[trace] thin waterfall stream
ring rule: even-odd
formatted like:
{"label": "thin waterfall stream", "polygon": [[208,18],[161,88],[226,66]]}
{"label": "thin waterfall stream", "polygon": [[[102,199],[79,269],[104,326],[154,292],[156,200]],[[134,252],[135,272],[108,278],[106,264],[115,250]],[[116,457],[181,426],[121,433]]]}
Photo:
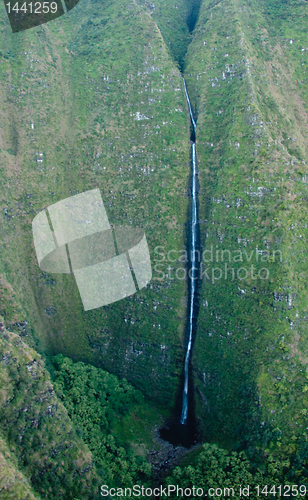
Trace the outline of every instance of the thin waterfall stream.
{"label": "thin waterfall stream", "polygon": [[182,409],[180,423],[183,425],[187,424],[189,399],[188,395],[189,385],[189,368],[192,348],[196,300],[196,291],[197,273],[196,260],[197,240],[198,236],[197,232],[198,220],[197,200],[198,196],[197,191],[197,173],[196,150],[196,122],[195,122],[189,97],[186,84],[184,78],[183,79],[185,93],[189,109],[190,117],[193,129],[193,133],[191,137],[192,141],[192,164],[191,209],[190,239],[191,241],[191,256],[190,261],[191,265],[188,273],[189,277],[190,296],[189,309],[189,332],[188,341],[184,365],[184,385],[182,401]]}
{"label": "thin waterfall stream", "polygon": [[161,437],[174,445],[181,445],[188,448],[196,442],[196,426],[194,412],[194,394],[192,388],[191,357],[196,330],[196,322],[199,308],[200,266],[200,261],[196,254],[200,255],[200,238],[198,212],[198,190],[199,186],[196,153],[196,122],[194,118],[192,108],[184,78],[183,82],[185,94],[189,110],[191,123],[191,133],[190,137],[192,145],[191,149],[192,153],[192,165],[190,179],[189,178],[191,202],[188,211],[187,238],[187,248],[189,257],[188,262],[188,289],[189,299],[186,329],[186,351],[183,370],[183,377],[180,382],[184,384],[183,389],[179,392],[174,415],[167,425],[160,432]]}

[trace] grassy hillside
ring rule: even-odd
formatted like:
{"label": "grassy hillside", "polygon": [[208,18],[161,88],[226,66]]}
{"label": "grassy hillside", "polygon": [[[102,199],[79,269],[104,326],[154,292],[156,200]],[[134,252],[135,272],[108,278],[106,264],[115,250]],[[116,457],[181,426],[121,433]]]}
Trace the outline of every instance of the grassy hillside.
{"label": "grassy hillside", "polygon": [[[59,353],[72,359],[55,358],[59,395],[68,410],[59,403],[64,421],[63,433],[70,425],[66,411],[89,446],[100,470],[103,455],[112,469],[115,463],[130,460],[129,481],[134,481],[139,456],[148,481],[145,459],[150,430],[173,408],[183,366],[183,336],[187,311],[187,287],[183,272],[182,251],[186,241],[190,164],[189,117],[179,68],[183,69],[197,122],[197,148],[200,188],[200,224],[204,254],[199,319],[193,354],[196,412],[203,441],[214,442],[229,449],[244,449],[252,460],[273,456],[284,470],[283,458],[291,455],[290,476],[306,462],[307,448],[308,383],[307,360],[307,153],[308,120],[307,45],[307,3],[299,1],[203,0],[197,20],[199,1],[182,1],[80,0],[77,7],[61,18],[28,31],[12,34],[2,6],[0,54],[0,81],[1,113],[0,138],[2,233],[0,264],[0,311],[7,329],[19,331],[36,350],[51,357]],[[31,223],[36,214],[58,200],[99,187],[111,223],[144,228],[152,258],[153,278],[147,288],[115,304],[85,312],[73,277],[39,271],[32,240]],[[148,420],[142,440],[131,440],[131,428],[142,434],[142,425],[131,412],[120,422],[110,419],[103,430],[102,449],[96,447],[97,415],[105,416],[104,401],[96,401],[97,367],[127,379],[160,409],[151,419],[151,407],[140,399],[137,413]],[[17,446],[4,457],[8,477],[15,477],[19,487],[33,491],[25,478],[31,476],[34,462],[25,463],[23,441],[19,442],[12,407],[4,407],[3,420],[8,419],[4,440]],[[4,367],[5,393],[35,383],[22,365],[20,374],[11,363]],[[10,346],[2,345],[9,352],[28,350],[14,334]],[[87,381],[75,401],[74,376],[80,381],[80,371]],[[84,418],[84,404],[92,406],[93,429]],[[215,448],[207,449],[219,455],[228,473],[229,457]],[[90,463],[92,454],[80,439],[84,462]],[[32,481],[42,498],[46,492],[37,476]],[[63,461],[71,470],[77,459],[74,453]],[[119,436],[116,445],[105,437],[109,433]],[[115,445],[117,459],[105,457]],[[13,407],[23,404],[23,395],[18,395]],[[46,440],[55,430],[46,426]],[[183,471],[184,476],[189,483],[192,471]],[[90,479],[85,475],[80,479],[83,486]],[[14,452],[22,462],[14,464]],[[41,378],[48,385],[46,371]]]}
{"label": "grassy hillside", "polygon": [[4,440],[0,437],[0,466],[1,470],[0,477],[0,486],[1,498],[8,500],[10,499],[19,500],[26,498],[28,500],[39,500],[38,495],[34,495],[33,491],[29,482],[25,477],[18,469],[16,457],[12,454]]}
{"label": "grassy hillside", "polygon": [[[23,499],[27,493],[30,498],[65,498],[74,500],[78,495],[91,499],[98,498],[99,477],[94,467],[92,454],[88,448],[76,434],[65,408],[54,392],[49,375],[40,356],[16,335],[5,330],[1,321],[0,351],[1,355],[0,378],[0,392],[1,396],[0,415],[2,433],[0,442],[2,463],[1,486],[5,498]],[[33,494],[32,486],[37,493]]]}
{"label": "grassy hillside", "polygon": [[182,368],[182,340],[185,318],[186,282],[169,278],[168,262],[158,271],[153,269],[153,280],[147,288],[120,302],[92,311],[84,312],[73,276],[43,273],[38,268],[32,240],[31,223],[35,215],[49,205],[69,196],[94,188],[99,188],[111,223],[138,226],[145,230],[154,268],[159,258],[155,249],[159,244],[179,251],[184,245],[187,203],[186,190],[190,166],[189,121],[180,74],[155,23],[145,9],[128,0],[99,2],[83,0],[70,13],[45,25],[12,35],[3,7],[1,19],[2,34],[0,71],[1,115],[1,199],[3,244],[1,250],[1,269],[4,279],[13,286],[30,328],[35,332],[37,349],[52,354],[62,353],[75,359],[90,362],[128,379],[159,403],[171,407],[178,387],[178,378]]}
{"label": "grassy hillside", "polygon": [[252,450],[259,447],[285,455],[300,449],[306,441],[308,403],[306,399],[307,375],[307,258],[307,137],[308,133],[307,54],[307,4],[300,2],[264,2],[226,0],[220,3],[204,0],[199,19],[187,54],[185,75],[197,118],[197,148],[201,187],[200,198],[201,226],[205,253],[204,274],[193,362],[195,375],[198,414],[206,439],[220,441],[228,445],[239,443]]}

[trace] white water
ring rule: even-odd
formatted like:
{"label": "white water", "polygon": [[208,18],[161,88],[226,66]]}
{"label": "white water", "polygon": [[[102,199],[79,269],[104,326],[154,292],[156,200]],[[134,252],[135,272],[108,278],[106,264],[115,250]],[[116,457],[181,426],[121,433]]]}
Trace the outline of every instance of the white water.
{"label": "white water", "polygon": [[[192,148],[192,196],[191,231],[191,253],[192,253],[190,274],[190,295],[189,318],[189,336],[184,367],[184,382],[183,397],[181,418],[180,420],[181,424],[187,424],[188,408],[188,396],[189,374],[189,365],[192,346],[194,307],[196,288],[196,272],[197,270],[195,266],[196,260],[197,222],[198,224],[197,207],[197,197],[196,178],[197,174],[196,155],[196,145],[193,141]],[[196,137],[196,123],[195,123],[185,81],[183,78],[185,93],[189,109],[191,121],[193,126],[194,132]]]}

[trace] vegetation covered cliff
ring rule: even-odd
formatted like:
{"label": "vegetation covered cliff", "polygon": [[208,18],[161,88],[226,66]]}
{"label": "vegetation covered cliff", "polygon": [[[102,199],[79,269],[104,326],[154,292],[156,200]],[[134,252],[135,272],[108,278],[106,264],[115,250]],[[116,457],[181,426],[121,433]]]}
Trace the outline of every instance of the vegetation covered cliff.
{"label": "vegetation covered cliff", "polygon": [[283,454],[300,449],[306,441],[307,325],[307,139],[308,135],[307,52],[307,4],[302,2],[204,2],[186,59],[186,79],[198,118],[197,147],[201,188],[200,197],[204,251],[204,275],[193,364],[195,372],[198,410],[205,432],[209,439],[234,440],[252,448],[260,446]]}
{"label": "vegetation covered cliff", "polygon": [[[56,396],[50,381],[50,376],[37,352],[24,343],[17,334],[6,332],[1,322],[1,365],[0,370],[1,410],[0,414],[1,428],[1,498],[34,498],[64,498],[73,499],[78,496],[96,499],[99,479],[95,469],[91,452],[85,444],[77,436],[63,405]],[[38,492],[33,495],[32,486]],[[29,481],[33,484],[30,488]]]}
{"label": "vegetation covered cliff", "polygon": [[[121,2],[82,2],[66,16],[31,30],[12,34],[2,5],[1,78],[2,121],[1,140],[3,239],[1,267],[6,279],[16,291],[40,351],[55,354],[60,352],[73,358],[91,362],[128,379],[160,404],[172,407],[181,370],[186,288],[185,280],[170,281],[166,264],[163,269],[164,280],[160,282],[161,273],[154,271],[151,286],[124,301],[96,310],[84,312],[77,287],[73,276],[47,274],[39,270],[33,244],[31,222],[36,214],[57,201],[83,191],[99,187],[111,224],[140,226],[145,230],[154,267],[157,256],[156,247],[160,245],[179,251],[184,245],[190,158],[189,121],[180,72],[174,63],[157,26],[145,10],[133,2],[125,0]],[[144,382],[149,375],[151,379],[150,386]]]}
{"label": "vegetation covered cliff", "polygon": [[[3,6],[1,11],[0,74],[1,110],[0,132],[2,235],[0,266],[0,309],[7,332],[1,350],[23,358],[25,351],[34,360],[47,357],[53,380],[63,430],[69,428],[72,448],[81,450],[82,460],[79,488],[87,490],[87,481],[98,481],[123,459],[127,465],[128,482],[140,479],[135,470],[141,466],[143,482],[151,481],[146,456],[153,444],[150,432],[171,414],[181,389],[188,294],[184,254],[189,214],[190,122],[182,81],[184,75],[197,124],[196,144],[199,175],[199,209],[202,246],[202,273],[197,334],[194,340],[192,367],[194,398],[200,441],[219,444],[228,453],[209,445],[196,451],[191,470],[184,461],[171,477],[189,483],[202,475],[214,458],[221,463],[222,478],[228,474],[232,450],[246,452],[234,459],[245,475],[260,473],[277,481],[306,480],[308,391],[307,352],[307,198],[308,81],[307,2],[299,0],[240,1],[108,0],[81,0],[73,10],[57,20],[28,31],[12,34]],[[38,267],[33,244],[31,223],[36,214],[58,200],[99,187],[111,223],[144,228],[151,253],[153,278],[148,287],[125,300],[85,313],[73,276],[43,273]],[[18,441],[11,402],[6,431],[3,435],[3,463],[12,484],[36,498],[44,498],[43,483],[32,478],[35,452],[29,464],[23,462],[23,441]],[[97,401],[95,385],[101,376],[130,394],[126,424],[122,427],[106,417],[103,401]],[[2,365],[8,391],[30,387],[28,397],[47,391],[48,375],[39,363],[40,377],[35,380],[20,360],[21,372],[15,373],[12,364]],[[128,430],[130,426],[142,434],[138,419],[148,419],[144,436],[132,445]],[[69,481],[78,456],[63,457],[63,476]],[[84,405],[93,408],[87,425],[82,416]],[[55,430],[47,425],[44,439]],[[108,440],[109,433],[118,436],[115,443]],[[103,436],[98,452],[96,434]],[[71,380],[78,380],[76,395]]]}

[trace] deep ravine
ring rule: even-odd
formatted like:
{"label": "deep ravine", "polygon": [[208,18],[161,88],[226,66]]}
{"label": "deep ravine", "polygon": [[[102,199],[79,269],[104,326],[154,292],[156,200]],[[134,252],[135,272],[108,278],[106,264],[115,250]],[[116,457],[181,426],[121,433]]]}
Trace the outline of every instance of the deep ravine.
{"label": "deep ravine", "polygon": [[198,239],[198,204],[197,181],[196,140],[196,126],[186,85],[184,78],[183,77],[183,82],[193,130],[191,135],[192,145],[192,158],[191,191],[191,218],[189,232],[190,230],[190,263],[188,276],[190,296],[189,307],[189,333],[185,359],[184,366],[184,384],[182,404],[182,410],[180,422],[183,425],[187,424],[189,399],[188,395],[189,387],[189,368],[192,349],[196,312],[196,297],[198,274],[198,270],[199,258],[196,262]]}
{"label": "deep ravine", "polygon": [[194,398],[191,367],[191,358],[196,331],[196,326],[199,307],[199,295],[201,282],[200,277],[200,237],[198,211],[198,189],[199,191],[197,160],[196,155],[196,122],[194,118],[192,108],[184,77],[183,79],[184,90],[188,105],[191,123],[191,132],[190,137],[192,145],[192,165],[190,177],[190,191],[191,201],[189,209],[187,224],[187,253],[188,257],[187,278],[188,294],[189,298],[187,316],[185,343],[186,347],[186,351],[183,370],[183,377],[181,377],[181,384],[183,389],[180,388],[174,414],[168,424],[160,431],[160,435],[163,439],[176,446],[180,445],[188,448],[197,442],[197,431],[194,410]]}

